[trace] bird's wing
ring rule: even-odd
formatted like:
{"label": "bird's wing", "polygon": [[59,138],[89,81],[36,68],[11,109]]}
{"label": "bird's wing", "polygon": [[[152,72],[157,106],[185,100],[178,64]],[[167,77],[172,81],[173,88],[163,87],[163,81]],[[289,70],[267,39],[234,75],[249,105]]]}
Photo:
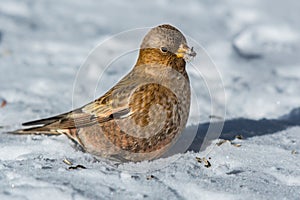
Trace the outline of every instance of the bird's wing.
{"label": "bird's wing", "polygon": [[131,78],[130,76],[126,76],[114,87],[101,97],[90,103],[82,107],[67,113],[62,114],[48,118],[27,122],[21,125],[28,126],[45,126],[51,129],[69,129],[83,127],[92,125],[96,123],[101,123],[106,122],[113,119],[122,118],[130,116],[130,110],[128,106],[128,95],[130,95],[130,90],[132,89],[132,85],[128,84]]}
{"label": "bird's wing", "polygon": [[102,123],[114,119],[121,118],[129,113],[129,109],[124,107],[117,108],[111,109],[109,104],[100,104],[93,102],[83,107],[67,113],[62,114],[52,117],[38,120],[24,123],[21,125],[28,126],[46,126],[50,129],[70,129],[88,126],[98,123]]}
{"label": "bird's wing", "polygon": [[108,116],[115,118],[120,118],[126,116],[130,113],[129,102],[130,97],[132,93],[138,88],[140,84],[140,80],[139,76],[136,76],[134,72],[131,72],[117,83],[116,85],[100,98],[88,104],[81,108],[83,112],[88,113],[96,116],[100,119],[106,118]]}

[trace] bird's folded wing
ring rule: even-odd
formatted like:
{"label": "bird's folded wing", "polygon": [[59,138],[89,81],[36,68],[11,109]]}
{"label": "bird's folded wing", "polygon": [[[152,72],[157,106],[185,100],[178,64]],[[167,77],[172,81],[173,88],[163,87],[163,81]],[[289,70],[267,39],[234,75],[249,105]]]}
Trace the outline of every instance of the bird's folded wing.
{"label": "bird's folded wing", "polygon": [[[123,107],[111,109],[106,105],[98,105],[92,109],[93,105],[92,103],[83,107],[67,113],[62,114],[52,117],[33,121],[24,123],[21,125],[28,126],[46,126],[51,129],[67,129],[78,128],[93,125],[93,124],[106,122],[113,119],[123,118],[124,116],[128,117],[131,109]],[[86,109],[86,106],[89,106],[90,109]]]}
{"label": "bird's folded wing", "polygon": [[[25,126],[41,126],[46,127],[52,129],[69,129],[83,127],[93,125],[93,124],[106,122],[113,119],[129,117],[131,115],[131,111],[129,107],[126,99],[128,98],[127,96],[130,92],[132,85],[129,88],[127,83],[131,76],[126,76],[113,88],[100,98],[82,107],[67,113],[62,114],[48,118],[38,120],[29,122],[22,124]],[[123,99],[123,101],[119,101],[119,99]]]}

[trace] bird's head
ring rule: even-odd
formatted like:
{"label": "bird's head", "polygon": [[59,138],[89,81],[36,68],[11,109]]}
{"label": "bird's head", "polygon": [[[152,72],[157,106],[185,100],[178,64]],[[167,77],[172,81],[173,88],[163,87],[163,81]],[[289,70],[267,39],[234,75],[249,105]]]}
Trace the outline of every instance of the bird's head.
{"label": "bird's head", "polygon": [[159,65],[170,66],[171,62],[175,67],[175,63],[179,68],[182,64],[183,69],[185,66],[185,62],[191,58],[196,56],[196,52],[191,48],[188,47],[186,39],[182,33],[176,28],[168,24],[164,24],[153,28],[148,32],[144,38],[140,47],[140,53],[137,64],[142,65]]}

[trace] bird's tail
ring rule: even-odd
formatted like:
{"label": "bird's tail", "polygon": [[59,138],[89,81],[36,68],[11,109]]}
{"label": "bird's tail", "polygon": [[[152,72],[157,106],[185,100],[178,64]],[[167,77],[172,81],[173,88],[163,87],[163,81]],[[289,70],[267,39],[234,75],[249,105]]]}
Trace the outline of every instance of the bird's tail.
{"label": "bird's tail", "polygon": [[46,126],[41,126],[39,127],[35,127],[23,129],[21,129],[9,132],[9,133],[14,134],[26,135],[29,134],[37,134],[54,135],[59,135],[63,133],[57,130],[58,129],[53,129],[49,128]]}
{"label": "bird's tail", "polygon": [[30,134],[37,134],[54,135],[58,135],[62,134],[59,127],[53,126],[53,124],[61,119],[66,114],[62,114],[53,117],[36,120],[23,123],[21,124],[24,126],[32,126],[29,128],[21,129],[9,132],[9,133],[14,134],[25,134],[23,135]]}

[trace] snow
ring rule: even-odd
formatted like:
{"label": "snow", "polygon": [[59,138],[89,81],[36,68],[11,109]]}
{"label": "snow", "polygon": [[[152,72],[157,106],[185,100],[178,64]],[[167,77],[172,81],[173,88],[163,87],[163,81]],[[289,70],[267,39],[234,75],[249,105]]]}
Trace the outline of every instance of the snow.
{"label": "snow", "polygon": [[[246,58],[253,58],[257,57],[264,56],[278,52],[281,53],[287,51],[293,51],[295,47],[294,44],[299,44],[300,40],[298,33],[285,26],[278,26],[274,27],[266,25],[262,25],[250,28],[249,28],[240,33],[234,41],[233,44],[238,53],[242,56]],[[282,37],[283,34],[286,37]]]}
{"label": "snow", "polygon": [[[300,193],[300,106],[299,102],[300,64],[300,46],[299,3],[293,0],[281,1],[237,1],[172,1],[168,0],[143,2],[139,1],[121,1],[71,0],[59,1],[1,0],[0,5],[0,192],[0,199],[186,199],[299,199]],[[22,122],[58,114],[87,103],[107,90],[128,71],[136,60],[138,46],[143,36],[149,28],[164,23],[170,23],[181,29],[197,52],[197,57],[187,66],[193,93],[192,108],[188,126],[182,136],[172,149],[164,157],[157,160],[117,165],[83,152],[71,141],[64,136],[49,137],[36,135],[30,136],[18,136],[7,134],[8,131],[20,128]],[[212,165],[208,168],[198,162],[196,157],[201,158],[205,157]],[[81,165],[87,168],[73,169],[62,161],[68,159],[74,166]],[[226,119],[221,135],[213,131],[223,127],[219,117]],[[216,145],[223,139],[230,140],[220,145]],[[242,135],[244,139],[236,139],[235,135]],[[211,135],[204,135],[209,128]]]}

